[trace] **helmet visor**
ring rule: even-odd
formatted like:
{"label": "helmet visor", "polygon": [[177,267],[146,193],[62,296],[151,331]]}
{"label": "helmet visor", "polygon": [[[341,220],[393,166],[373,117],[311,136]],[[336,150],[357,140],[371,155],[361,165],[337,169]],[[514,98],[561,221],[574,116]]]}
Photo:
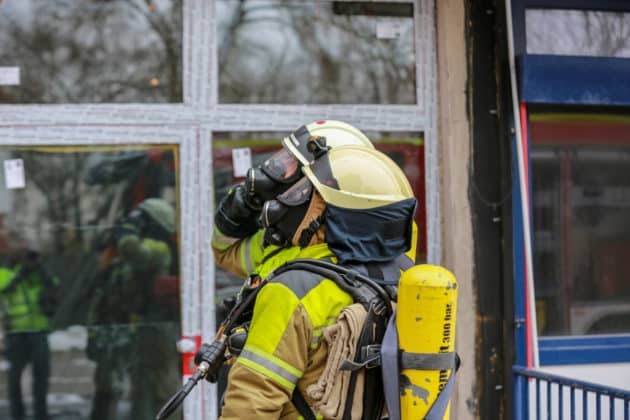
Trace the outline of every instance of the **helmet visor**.
{"label": "helmet visor", "polygon": [[285,148],[284,148],[274,154],[262,164],[262,171],[276,182],[285,183],[292,182],[300,175],[299,168],[299,161]]}
{"label": "helmet visor", "polygon": [[340,189],[337,179],[333,175],[328,153],[322,157],[313,162],[310,166],[311,171],[320,184],[324,185],[331,188],[338,190]]}
{"label": "helmet visor", "polygon": [[313,186],[309,179],[306,177],[302,177],[299,181],[286,191],[278,196],[277,200],[284,205],[294,207],[303,204],[309,200],[312,194]]}

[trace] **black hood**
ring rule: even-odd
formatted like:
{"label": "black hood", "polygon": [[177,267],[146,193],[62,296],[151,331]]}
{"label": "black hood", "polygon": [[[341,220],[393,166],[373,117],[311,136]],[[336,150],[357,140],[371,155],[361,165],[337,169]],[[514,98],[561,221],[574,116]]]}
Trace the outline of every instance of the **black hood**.
{"label": "black hood", "polygon": [[324,214],[326,229],[326,242],[331,250],[337,255],[340,263],[355,262],[379,262],[391,260],[406,252],[411,247],[412,225],[417,203],[413,197],[399,202],[371,209],[357,210],[342,208],[327,204]]}

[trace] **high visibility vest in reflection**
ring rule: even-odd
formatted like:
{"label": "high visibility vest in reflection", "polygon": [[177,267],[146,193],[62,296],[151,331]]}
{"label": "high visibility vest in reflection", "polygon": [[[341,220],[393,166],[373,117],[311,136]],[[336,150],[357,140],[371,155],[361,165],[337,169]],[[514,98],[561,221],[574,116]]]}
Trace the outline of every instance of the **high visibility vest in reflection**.
{"label": "high visibility vest in reflection", "polygon": [[19,266],[14,269],[0,268],[0,307],[2,311],[3,322],[7,327],[9,332],[44,331],[48,329],[49,325],[48,317],[44,315],[40,303],[40,297],[44,287],[41,277],[38,273],[33,273],[27,274],[14,285],[12,285],[13,281],[20,273],[20,268]]}

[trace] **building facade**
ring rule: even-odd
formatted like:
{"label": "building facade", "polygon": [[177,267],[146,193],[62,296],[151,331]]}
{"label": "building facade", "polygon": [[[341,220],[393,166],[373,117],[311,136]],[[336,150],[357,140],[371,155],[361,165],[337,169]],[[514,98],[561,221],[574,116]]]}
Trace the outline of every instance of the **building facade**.
{"label": "building facade", "polygon": [[[460,284],[456,347],[462,358],[451,410],[452,418],[512,418],[514,402],[523,395],[513,392],[512,365],[533,366],[533,352],[539,347],[540,365],[552,365],[548,370],[598,381],[585,370],[628,369],[627,288],[623,280],[625,236],[630,235],[624,211],[628,100],[627,36],[628,18],[619,2],[512,1],[508,21],[503,1],[428,0],[384,1],[170,0],[82,1],[2,0],[0,4],[0,154],[3,165],[0,186],[0,258],[4,267],[19,267],[24,249],[38,253],[41,266],[62,280],[56,310],[50,317],[50,413],[96,419],[109,411],[119,417],[147,418],[193,371],[194,346],[211,339],[222,313],[221,300],[237,291],[241,281],[215,267],[210,245],[215,204],[249,167],[280,148],[280,139],[300,126],[321,119],[340,119],[360,128],[406,172],[418,199],[418,261],[444,265],[456,275]],[[115,248],[118,227],[132,219],[132,210],[156,198],[177,215],[163,240],[169,251],[161,271],[132,263]],[[519,144],[524,144],[533,222],[534,288],[526,288],[518,152]],[[183,418],[210,419],[217,417],[217,388],[204,382],[185,401]],[[519,105],[512,105],[510,64],[514,56]],[[141,375],[169,364],[179,373],[162,378]],[[583,352],[595,344],[610,345],[598,361]],[[589,54],[618,58],[558,58],[578,54],[590,38]],[[168,226],[168,216],[160,212],[151,222]],[[595,75],[617,81],[614,85],[597,85]],[[585,62],[607,69],[595,74]],[[146,357],[146,347],[156,348],[155,357]],[[515,54],[507,35],[513,27]],[[6,387],[0,399],[9,401]]]}

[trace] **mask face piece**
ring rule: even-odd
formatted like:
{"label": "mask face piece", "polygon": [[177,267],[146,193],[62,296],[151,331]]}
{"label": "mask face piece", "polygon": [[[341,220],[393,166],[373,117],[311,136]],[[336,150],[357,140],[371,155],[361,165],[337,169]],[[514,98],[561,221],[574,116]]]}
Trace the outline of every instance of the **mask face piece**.
{"label": "mask face piece", "polygon": [[264,243],[279,246],[291,246],[292,239],[305,216],[308,209],[313,190],[312,185],[305,176],[289,189],[274,200],[266,201],[261,212],[261,223],[265,231],[263,239]]}
{"label": "mask face piece", "polygon": [[271,178],[275,181],[281,183],[292,183],[298,179],[300,175],[299,168],[299,162],[287,149],[283,148],[274,154],[262,164],[262,170]]}
{"label": "mask face piece", "polygon": [[249,169],[247,174],[245,183],[247,192],[258,199],[260,205],[265,201],[274,199],[279,194],[283,192],[299,179],[301,173],[299,170],[300,165],[297,159],[287,150],[283,149],[277,152],[259,166]]}
{"label": "mask face piece", "polygon": [[287,206],[294,207],[301,205],[310,200],[313,189],[313,185],[308,179],[307,177],[303,177],[286,191],[279,195],[278,194],[277,200],[283,204]]}

